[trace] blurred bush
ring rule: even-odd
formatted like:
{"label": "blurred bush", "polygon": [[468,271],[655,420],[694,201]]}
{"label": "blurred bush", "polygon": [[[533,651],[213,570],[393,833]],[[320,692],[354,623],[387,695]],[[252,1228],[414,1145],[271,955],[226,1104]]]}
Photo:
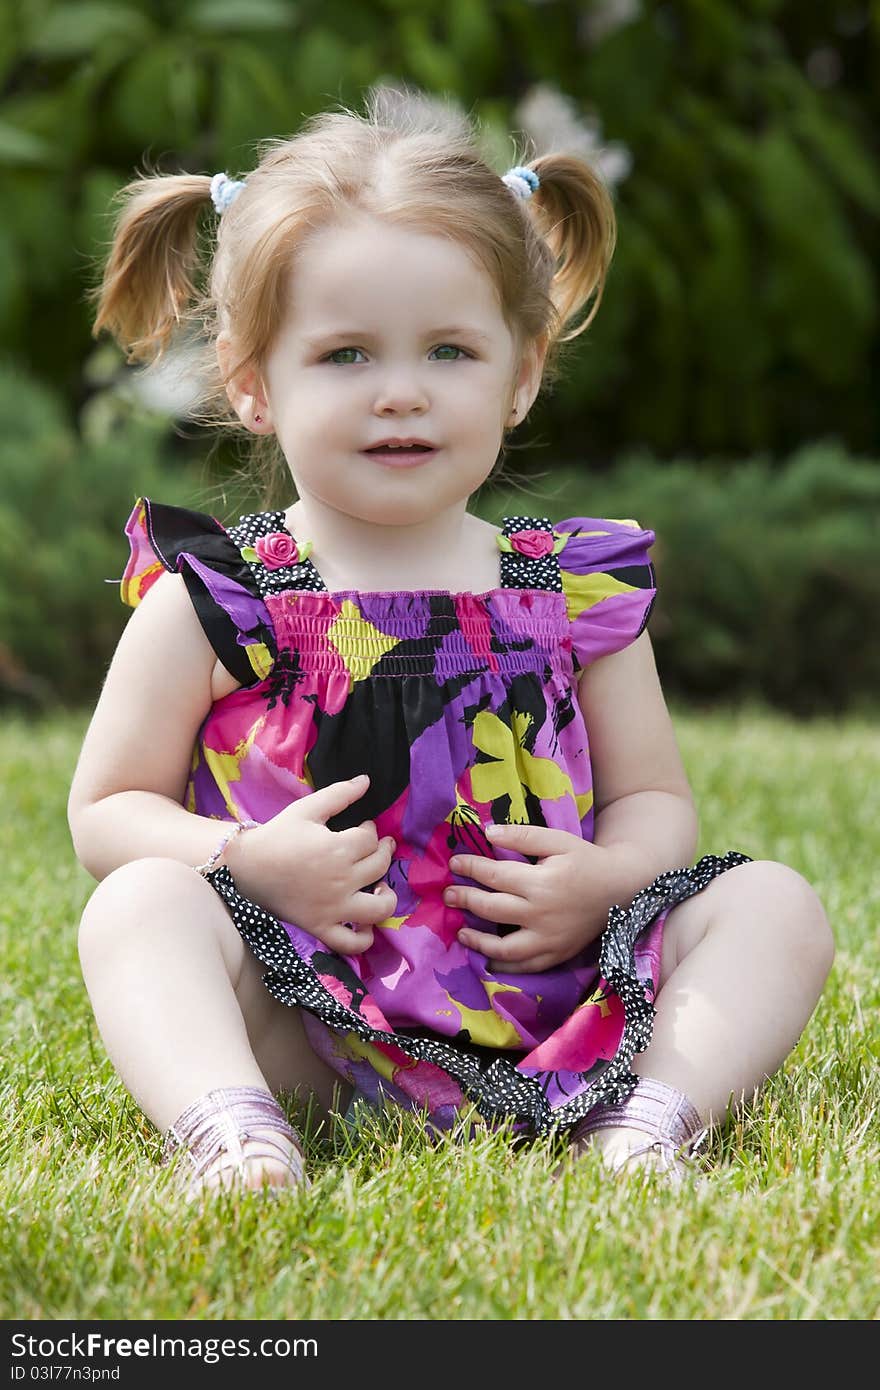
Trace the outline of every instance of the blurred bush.
{"label": "blurred bush", "polygon": [[800,716],[876,705],[880,694],[880,643],[877,639],[877,615],[880,610],[880,471],[875,460],[855,459],[836,441],[803,447],[781,465],[760,457],[729,466],[713,460],[679,459],[666,463],[646,454],[628,455],[611,473],[592,477],[583,469],[560,468],[536,493],[503,488],[481,503],[480,511],[488,520],[525,510],[557,520],[576,515],[633,518],[657,535],[652,553],[659,593],[649,626],[664,690],[686,701],[732,701],[748,696]]}
{"label": "blurred bush", "polygon": [[[494,522],[506,513],[545,514],[555,521],[574,515],[633,517],[658,536],[652,552],[659,590],[650,629],[665,690],[688,701],[753,696],[797,714],[837,711],[876,701],[880,687],[878,520],[880,516],[880,471],[875,462],[853,458],[836,442],[799,449],[782,467],[759,457],[731,467],[711,458],[662,461],[643,453],[626,456],[614,471],[592,475],[587,468],[555,467],[539,485],[524,481],[486,487],[473,509]],[[82,440],[49,391],[14,368],[0,368],[0,417],[8,422],[0,442],[0,699],[33,708],[94,702],[128,613],[119,600],[117,585],[129,556],[123,526],[139,494],[210,512],[227,523],[257,504],[255,497],[183,462],[169,423],[133,408]]]}
{"label": "blurred bush", "polygon": [[875,156],[880,86],[876,83],[877,10],[865,0],[828,0],[821,5],[779,0],[711,0],[677,5],[650,0],[377,0],[368,6],[335,0],[2,0],[0,127],[0,349],[58,388],[74,413],[94,391],[82,368],[90,348],[87,290],[108,234],[110,196],[137,169],[248,172],[257,139],[294,133],[305,116],[340,101],[357,108],[364,88],[377,80],[404,81],[453,98],[477,116],[500,168],[512,156],[511,132],[529,134],[539,148],[573,149],[596,161],[613,188],[620,225],[618,250],[597,322],[572,353],[569,376],[536,418],[554,457],[606,464],[623,449],[642,445],[658,454],[769,451],[780,457],[808,439],[834,434],[853,452],[877,452],[880,403],[876,389],[880,176]]}
{"label": "blurred bush", "polygon": [[194,475],[173,458],[169,425],[157,417],[134,411],[105,439],[86,443],[66,418],[54,394],[14,367],[0,367],[0,480],[0,699],[20,701],[34,709],[95,699],[128,611],[119,600],[118,585],[129,554],[123,527],[138,495],[152,493],[185,506],[194,494]]}

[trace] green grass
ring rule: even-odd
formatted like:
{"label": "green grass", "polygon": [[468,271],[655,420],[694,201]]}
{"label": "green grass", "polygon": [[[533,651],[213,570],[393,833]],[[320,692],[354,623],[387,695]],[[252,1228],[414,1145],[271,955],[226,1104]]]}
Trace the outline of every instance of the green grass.
{"label": "green grass", "polygon": [[171,1173],[157,1166],[158,1138],[113,1074],[94,1027],[76,959],[76,922],[93,885],[72,857],[63,808],[85,720],[72,715],[36,723],[6,716],[0,738],[4,813],[0,841],[5,870],[0,947],[2,1006],[2,1221],[0,1225],[0,1318],[17,1319],[875,1319],[880,1313],[878,926],[880,919],[880,731],[866,718],[795,723],[759,710],[674,714],[681,748],[702,810],[701,852],[733,849],[790,863],[813,883],[826,905],[837,938],[837,959],[825,993],[797,1048],[748,1113],[711,1141],[708,1180],[681,1192],[652,1181],[608,1180],[590,1157],[552,1179],[559,1152],[549,1140],[516,1151],[499,1135],[430,1145],[416,1117],[366,1115],[353,1134],[308,1132],[312,1187],[274,1199],[223,1194],[193,1209],[176,1196]]}

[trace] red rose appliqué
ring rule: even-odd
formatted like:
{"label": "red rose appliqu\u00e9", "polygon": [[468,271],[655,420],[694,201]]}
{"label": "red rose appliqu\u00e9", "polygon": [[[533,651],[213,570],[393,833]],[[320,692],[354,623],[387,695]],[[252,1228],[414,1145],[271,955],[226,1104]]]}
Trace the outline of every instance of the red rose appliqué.
{"label": "red rose appliqu\u00e9", "polygon": [[548,532],[532,529],[528,529],[512,533],[509,538],[513,548],[520,553],[529,558],[539,558],[552,552],[554,545],[554,536]]}
{"label": "red rose appliqu\u00e9", "polygon": [[299,563],[299,551],[295,540],[289,535],[282,532],[274,532],[258,538],[254,544],[254,548],[260,560],[266,569],[273,570]]}

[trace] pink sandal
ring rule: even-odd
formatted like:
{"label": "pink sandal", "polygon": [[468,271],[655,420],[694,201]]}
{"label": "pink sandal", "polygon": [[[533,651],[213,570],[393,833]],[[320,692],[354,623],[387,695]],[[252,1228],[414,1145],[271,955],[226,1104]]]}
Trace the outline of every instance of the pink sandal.
{"label": "pink sandal", "polygon": [[[288,1122],[279,1104],[269,1092],[256,1087],[241,1086],[212,1090],[188,1106],[166,1133],[162,1157],[163,1164],[167,1164],[179,1150],[186,1154],[192,1169],[187,1192],[191,1197],[210,1186],[229,1186],[221,1180],[224,1173],[231,1172],[244,1188],[258,1186],[274,1190],[307,1182],[304,1171],[304,1157],[299,1136]],[[267,1172],[261,1173],[259,1183],[255,1183],[249,1164],[262,1162],[283,1166],[285,1173],[283,1181]],[[221,1179],[216,1185],[209,1180],[216,1177]]]}
{"label": "pink sandal", "polygon": [[626,1100],[616,1105],[599,1105],[589,1112],[572,1130],[571,1142],[575,1144],[602,1129],[623,1128],[640,1131],[648,1136],[647,1141],[610,1162],[615,1172],[621,1171],[633,1160],[656,1154],[658,1169],[677,1185],[684,1182],[688,1163],[708,1135],[708,1131],[696,1109],[686,1095],[662,1082],[640,1077],[634,1090]]}

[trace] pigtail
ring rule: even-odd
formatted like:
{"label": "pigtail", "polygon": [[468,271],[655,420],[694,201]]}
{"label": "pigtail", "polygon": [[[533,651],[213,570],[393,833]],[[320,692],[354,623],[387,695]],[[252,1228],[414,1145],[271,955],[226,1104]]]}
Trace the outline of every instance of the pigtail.
{"label": "pigtail", "polygon": [[161,356],[197,294],[193,276],[198,263],[198,223],[210,199],[211,179],[206,175],[142,175],[118,191],[114,200],[120,205],[101,286],[90,293],[97,305],[92,334],[96,337],[106,329],[119,344],[130,363],[149,362]]}
{"label": "pigtail", "polygon": [[558,342],[568,342],[583,333],[592,321],[598,309],[616,242],[616,220],[612,199],[601,177],[585,160],[566,154],[548,154],[533,160],[530,166],[540,179],[540,187],[528,201],[528,211],[555,259],[555,266],[550,293],[561,326],[568,327],[585,305],[592,299],[588,314],[576,325],[561,333]]}

